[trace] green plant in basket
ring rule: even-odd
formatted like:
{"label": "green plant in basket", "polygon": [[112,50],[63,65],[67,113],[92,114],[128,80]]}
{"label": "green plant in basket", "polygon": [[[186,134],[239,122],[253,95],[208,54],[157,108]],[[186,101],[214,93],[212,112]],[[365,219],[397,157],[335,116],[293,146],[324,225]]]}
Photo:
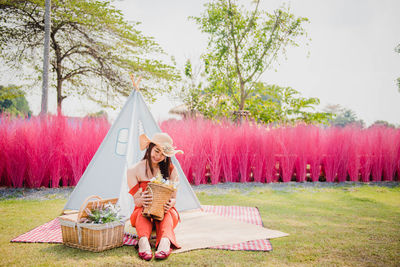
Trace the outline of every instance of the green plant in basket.
{"label": "green plant in basket", "polygon": [[94,208],[90,210],[86,208],[87,218],[83,221],[84,223],[103,224],[112,222],[117,221],[118,221],[122,218],[119,215],[119,213],[120,209],[118,205],[114,205],[111,203],[106,203],[105,205],[101,205]]}

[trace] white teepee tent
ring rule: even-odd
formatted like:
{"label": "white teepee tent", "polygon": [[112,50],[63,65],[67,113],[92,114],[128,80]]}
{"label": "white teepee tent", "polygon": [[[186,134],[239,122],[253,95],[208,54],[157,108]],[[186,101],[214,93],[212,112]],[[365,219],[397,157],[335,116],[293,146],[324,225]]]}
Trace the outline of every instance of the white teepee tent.
{"label": "white teepee tent", "polygon": [[[139,150],[139,135],[143,132],[151,138],[156,133],[161,131],[145,103],[144,99],[139,91],[134,90],[129,97],[123,108],[89,164],[81,178],[76,186],[63,210],[75,210],[79,209],[84,200],[91,195],[97,195],[103,198],[119,198],[119,204],[121,208],[121,214],[124,218],[128,218],[133,210],[134,206],[133,197],[129,195],[126,175],[128,167],[142,159],[144,152]],[[176,207],[178,211],[197,209],[201,207],[199,202],[182,170],[178,161],[173,156],[172,161],[178,172],[180,183],[178,190]]]}

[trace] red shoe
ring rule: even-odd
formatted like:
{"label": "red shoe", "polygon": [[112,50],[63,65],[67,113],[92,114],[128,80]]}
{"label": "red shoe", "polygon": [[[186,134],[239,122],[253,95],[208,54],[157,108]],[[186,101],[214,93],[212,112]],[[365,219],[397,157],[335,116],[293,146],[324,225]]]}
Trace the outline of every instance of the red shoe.
{"label": "red shoe", "polygon": [[155,253],[155,258],[160,260],[168,258],[172,251],[172,248],[170,248],[169,252],[162,251],[158,252]]}
{"label": "red shoe", "polygon": [[150,252],[151,253],[147,252],[138,252],[139,257],[144,260],[149,261],[153,258],[153,254]]}

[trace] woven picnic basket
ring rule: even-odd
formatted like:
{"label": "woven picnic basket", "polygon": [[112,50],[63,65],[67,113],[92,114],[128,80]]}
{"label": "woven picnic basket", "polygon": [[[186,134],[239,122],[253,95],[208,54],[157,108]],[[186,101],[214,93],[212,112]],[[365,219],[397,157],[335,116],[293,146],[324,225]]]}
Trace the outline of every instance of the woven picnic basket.
{"label": "woven picnic basket", "polygon": [[118,198],[110,199],[103,199],[98,196],[90,196],[83,203],[78,213],[60,216],[58,216],[62,231],[63,244],[72,247],[95,252],[98,252],[122,246],[123,245],[124,231],[124,223],[119,221],[103,224],[81,223],[82,219],[83,218],[87,217],[86,209],[90,210],[95,207],[108,203],[115,204],[118,200]]}
{"label": "woven picnic basket", "polygon": [[154,219],[162,221],[164,217],[164,204],[168,202],[172,195],[175,190],[172,188],[168,186],[162,184],[158,184],[150,182],[147,186],[147,190],[149,190],[152,196],[152,202],[150,206],[144,208],[142,212],[143,216],[147,217],[151,217]]}

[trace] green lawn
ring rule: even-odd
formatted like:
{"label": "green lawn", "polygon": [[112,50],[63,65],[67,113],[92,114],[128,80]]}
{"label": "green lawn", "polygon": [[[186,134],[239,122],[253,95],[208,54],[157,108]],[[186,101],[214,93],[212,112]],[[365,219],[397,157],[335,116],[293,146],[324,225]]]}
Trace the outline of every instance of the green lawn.
{"label": "green lawn", "polygon": [[390,188],[364,185],[359,187],[311,188],[297,188],[285,190],[276,190],[268,188],[256,188],[245,192],[237,190],[226,190],[221,194],[202,192],[197,194],[202,204],[213,205],[229,205],[254,206],[259,208],[265,227],[289,233],[290,236],[272,240],[273,252],[238,252],[207,249],[194,251],[173,255],[167,260],[162,262],[144,262],[139,259],[135,248],[126,246],[101,253],[93,253],[66,247],[60,244],[37,244],[9,243],[11,239],[58,216],[66,199],[57,199],[41,201],[8,199],[0,201],[0,266],[124,266],[133,265],[137,266],[158,265],[227,266],[395,266],[400,266],[400,187]]}

